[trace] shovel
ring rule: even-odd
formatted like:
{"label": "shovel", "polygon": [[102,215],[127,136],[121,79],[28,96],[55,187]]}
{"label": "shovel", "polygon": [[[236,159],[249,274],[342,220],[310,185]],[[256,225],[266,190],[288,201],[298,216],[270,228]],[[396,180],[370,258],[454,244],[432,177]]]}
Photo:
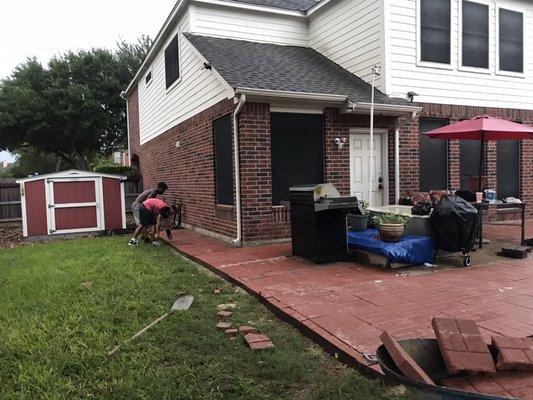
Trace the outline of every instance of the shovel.
{"label": "shovel", "polygon": [[185,295],[177,299],[174,303],[169,311],[165,314],[158,318],[148,325],[131,337],[121,345],[115,346],[112,350],[108,352],[108,356],[112,356],[114,354],[124,345],[136,339],[141,336],[153,327],[166,319],[177,311],[181,311],[188,310],[193,302],[195,297],[189,295]]}

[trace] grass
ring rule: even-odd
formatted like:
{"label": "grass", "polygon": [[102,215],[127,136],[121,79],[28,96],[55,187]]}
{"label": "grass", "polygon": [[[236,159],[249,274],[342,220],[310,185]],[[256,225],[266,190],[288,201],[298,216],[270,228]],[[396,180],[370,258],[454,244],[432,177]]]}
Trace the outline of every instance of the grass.
{"label": "grass", "polygon": [[[252,297],[236,290],[192,263],[174,254],[168,247],[154,248],[147,246],[128,248],[125,237],[81,239],[23,247],[0,251],[0,399],[305,399],[404,399],[408,396],[401,388],[384,386],[381,382],[366,379],[353,370],[344,367],[289,326],[279,321]],[[259,353],[247,349],[240,339],[232,343],[215,329],[217,304],[237,302],[234,323],[255,324],[275,342],[277,348]],[[189,311],[175,315],[138,340],[126,346],[112,358],[106,357],[106,351],[127,338],[168,309],[180,291],[186,291],[195,296],[195,302]],[[213,290],[225,284],[224,294],[214,295]]]}

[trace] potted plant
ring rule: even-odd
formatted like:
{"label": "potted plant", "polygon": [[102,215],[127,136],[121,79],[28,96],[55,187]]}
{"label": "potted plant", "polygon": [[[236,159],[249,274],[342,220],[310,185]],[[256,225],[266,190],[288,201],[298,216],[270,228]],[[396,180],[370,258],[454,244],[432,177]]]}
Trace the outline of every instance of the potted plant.
{"label": "potted plant", "polygon": [[400,240],[403,235],[405,228],[409,223],[411,219],[410,217],[400,215],[396,214],[382,214],[373,217],[373,222],[378,228],[382,240],[388,242],[396,242]]}
{"label": "potted plant", "polygon": [[366,202],[361,202],[360,205],[359,210],[362,214],[348,214],[347,219],[348,217],[349,229],[352,231],[363,231],[367,229],[369,216],[366,210],[368,203]]}

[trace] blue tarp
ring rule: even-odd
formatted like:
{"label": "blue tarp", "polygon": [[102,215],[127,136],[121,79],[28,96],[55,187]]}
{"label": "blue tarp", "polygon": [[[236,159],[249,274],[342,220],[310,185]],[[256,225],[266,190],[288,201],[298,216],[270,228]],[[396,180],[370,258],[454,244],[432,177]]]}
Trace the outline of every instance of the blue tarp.
{"label": "blue tarp", "polygon": [[381,255],[387,258],[390,263],[406,263],[415,265],[433,262],[435,250],[435,246],[434,242],[430,237],[408,236],[403,237],[400,242],[384,242],[379,239],[379,233],[377,229],[368,229],[360,232],[352,231],[347,231],[347,240],[350,247]]}

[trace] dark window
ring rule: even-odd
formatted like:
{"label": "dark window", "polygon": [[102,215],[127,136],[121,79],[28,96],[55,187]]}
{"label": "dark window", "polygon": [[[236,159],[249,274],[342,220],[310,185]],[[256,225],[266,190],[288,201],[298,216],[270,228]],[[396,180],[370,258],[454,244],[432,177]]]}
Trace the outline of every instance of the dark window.
{"label": "dark window", "polygon": [[[469,189],[468,181],[470,176],[479,176],[480,151],[482,142],[477,140],[460,140],[460,180],[462,189]],[[484,160],[486,160],[486,142],[484,152],[485,150]]]}
{"label": "dark window", "polygon": [[520,141],[516,140],[497,141],[497,189],[498,197],[502,199],[508,197],[520,198]]}
{"label": "dark window", "polygon": [[449,121],[446,119],[440,119],[420,118],[419,124],[420,135],[419,142],[420,178],[420,190],[424,191],[448,189],[448,142],[445,140],[435,139],[431,139],[422,133],[448,125]]}
{"label": "dark window", "polygon": [[152,72],[150,71],[146,76],[145,81],[147,85],[151,80],[152,78]]}
{"label": "dark window", "polygon": [[231,117],[228,115],[214,121],[213,124],[215,155],[216,199],[217,204],[228,205],[233,205],[233,163],[232,136]]}
{"label": "dark window", "polygon": [[289,187],[296,185],[305,184],[323,183],[324,179],[324,124],[323,115],[271,113],[271,152],[272,174],[272,198],[274,206],[289,200]]}
{"label": "dark window", "polygon": [[523,72],[523,14],[519,12],[503,9],[499,9],[499,69],[502,70],[516,72]]}
{"label": "dark window", "polygon": [[488,5],[463,0],[462,11],[462,65],[470,67],[488,68],[489,58],[489,9]]}
{"label": "dark window", "polygon": [[450,0],[421,0],[420,3],[421,8],[420,12],[421,24],[420,40],[421,56],[421,61],[425,61],[448,64],[450,63],[450,17],[451,9]]}
{"label": "dark window", "polygon": [[168,46],[165,50],[165,62],[166,84],[167,89],[178,79],[180,75],[179,66],[179,37],[177,34],[171,41]]}

